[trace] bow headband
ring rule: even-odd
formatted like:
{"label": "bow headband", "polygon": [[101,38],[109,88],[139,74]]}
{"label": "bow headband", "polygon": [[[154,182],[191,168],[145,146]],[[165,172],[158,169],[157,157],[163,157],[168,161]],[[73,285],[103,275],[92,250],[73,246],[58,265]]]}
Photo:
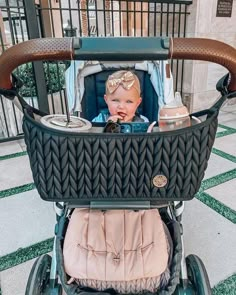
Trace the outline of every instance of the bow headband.
{"label": "bow headband", "polygon": [[[106,89],[109,94],[110,94],[114,93],[119,86],[121,86],[125,89],[128,90],[134,87],[138,92],[140,95],[140,86],[138,78],[132,72],[128,71],[119,71],[109,76],[107,81],[106,84]],[[135,85],[135,81],[137,85]]]}

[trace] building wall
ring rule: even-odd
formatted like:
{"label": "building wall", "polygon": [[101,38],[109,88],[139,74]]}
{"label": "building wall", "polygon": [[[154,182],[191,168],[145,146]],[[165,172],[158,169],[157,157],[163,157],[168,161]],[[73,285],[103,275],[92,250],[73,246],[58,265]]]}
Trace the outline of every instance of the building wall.
{"label": "building wall", "polygon": [[[194,37],[214,39],[224,42],[236,48],[236,0],[233,1],[232,13],[231,17],[216,17],[217,4],[217,0],[194,0],[192,5],[189,6],[190,15],[187,22],[187,37]],[[184,82],[184,91],[192,100],[192,110],[199,110],[212,104],[219,96],[219,94],[216,90],[216,83],[227,71],[224,67],[213,63],[209,63],[201,61],[186,61],[185,65]]]}

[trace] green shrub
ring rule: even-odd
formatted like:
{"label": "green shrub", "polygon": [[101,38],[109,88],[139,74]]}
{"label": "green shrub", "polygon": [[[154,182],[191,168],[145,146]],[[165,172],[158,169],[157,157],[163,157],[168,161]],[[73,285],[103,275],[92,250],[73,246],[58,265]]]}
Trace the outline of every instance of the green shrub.
{"label": "green shrub", "polygon": [[[50,94],[56,92],[57,92],[63,89],[65,82],[64,74],[66,69],[66,68],[65,64],[59,63],[43,63],[46,85],[47,93]],[[23,82],[23,86],[21,87],[19,92],[22,96],[26,97],[37,96],[36,85],[33,70],[32,63],[27,63],[29,64],[24,64],[20,66],[15,70],[14,74]]]}

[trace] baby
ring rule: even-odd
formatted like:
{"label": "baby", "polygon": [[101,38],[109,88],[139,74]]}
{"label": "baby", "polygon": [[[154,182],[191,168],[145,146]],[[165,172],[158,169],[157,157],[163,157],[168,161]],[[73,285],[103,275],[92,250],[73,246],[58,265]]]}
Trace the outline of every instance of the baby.
{"label": "baby", "polygon": [[110,121],[117,122],[118,120],[121,122],[148,122],[147,118],[137,113],[137,109],[143,99],[140,96],[141,92],[140,87],[140,83],[138,77],[130,71],[121,70],[123,71],[118,71],[109,76],[106,82],[106,93],[104,96],[104,98],[108,107],[108,112],[101,112],[98,116],[93,119],[93,122],[103,122]]}

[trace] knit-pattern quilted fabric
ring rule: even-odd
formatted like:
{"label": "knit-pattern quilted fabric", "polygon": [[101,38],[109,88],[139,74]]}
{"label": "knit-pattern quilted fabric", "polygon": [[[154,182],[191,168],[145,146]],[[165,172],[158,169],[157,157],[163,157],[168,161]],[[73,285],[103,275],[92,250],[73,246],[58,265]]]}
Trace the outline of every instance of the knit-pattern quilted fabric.
{"label": "knit-pattern quilted fabric", "polygon": [[[217,114],[214,114],[204,122],[197,125],[180,130],[168,132],[158,132],[147,134],[129,134],[85,133],[75,134],[51,130],[25,115],[23,126],[32,171],[35,184],[40,195],[45,200],[56,201],[93,200],[190,200],[199,189],[207,165],[217,128]],[[166,183],[163,187],[156,187],[153,180],[156,175],[164,176]]]}

